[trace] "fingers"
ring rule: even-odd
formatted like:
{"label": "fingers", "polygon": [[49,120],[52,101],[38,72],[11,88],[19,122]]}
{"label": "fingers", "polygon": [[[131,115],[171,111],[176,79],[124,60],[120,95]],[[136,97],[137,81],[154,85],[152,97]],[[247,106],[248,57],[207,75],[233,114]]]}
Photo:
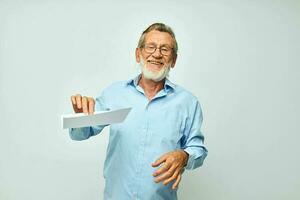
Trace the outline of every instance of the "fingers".
{"label": "fingers", "polygon": [[83,96],[85,97],[82,97],[82,102],[81,100],[82,104],[82,109],[84,113],[88,113],[88,102],[87,97]]}
{"label": "fingers", "polygon": [[91,97],[89,97],[83,96],[83,97],[79,94],[71,96],[71,99],[74,111],[77,113],[87,113],[92,114],[94,111],[95,104],[95,100]]}
{"label": "fingers", "polygon": [[179,183],[181,180],[181,173],[179,173],[175,182],[172,186],[173,191],[174,190],[178,187]]}
{"label": "fingers", "polygon": [[157,170],[153,173],[153,176],[156,177],[155,182],[158,183],[162,181],[164,185],[166,185],[173,181],[175,181],[173,185],[172,186],[173,189],[176,189],[181,179],[181,174],[186,162],[186,154],[184,154],[180,151],[176,150],[177,151],[170,152],[165,154],[152,164],[153,167],[157,166],[163,163],[163,165]]}
{"label": "fingers", "polygon": [[79,94],[75,95],[72,95],[71,98],[73,109],[75,113],[80,113],[82,112],[81,107],[81,95]]}
{"label": "fingers", "polygon": [[89,98],[89,107],[88,105],[89,109],[89,114],[92,114],[94,112],[95,102],[93,98]]}
{"label": "fingers", "polygon": [[166,161],[167,157],[167,155],[164,155],[162,156],[157,160],[153,163],[152,162],[152,167],[156,167],[160,165],[162,163]]}
{"label": "fingers", "polygon": [[179,174],[180,170],[177,169],[172,175],[172,176],[165,180],[163,183],[165,185],[169,184],[170,182],[176,179],[177,179],[177,178]]}
{"label": "fingers", "polygon": [[155,177],[160,175],[164,173],[169,170],[172,165],[172,164],[173,163],[165,162],[160,168],[153,173],[154,178]]}
{"label": "fingers", "polygon": [[78,109],[82,109],[82,102],[81,101],[82,99],[81,94],[80,96],[79,94],[75,96],[76,100],[76,104]]}
{"label": "fingers", "polygon": [[[174,166],[170,166],[170,168],[164,172],[162,172],[162,174],[158,177],[155,179],[156,184],[157,183],[163,181],[167,179],[167,180],[171,178],[171,176],[172,178],[177,167],[173,165]],[[177,175],[176,176],[177,178]]]}

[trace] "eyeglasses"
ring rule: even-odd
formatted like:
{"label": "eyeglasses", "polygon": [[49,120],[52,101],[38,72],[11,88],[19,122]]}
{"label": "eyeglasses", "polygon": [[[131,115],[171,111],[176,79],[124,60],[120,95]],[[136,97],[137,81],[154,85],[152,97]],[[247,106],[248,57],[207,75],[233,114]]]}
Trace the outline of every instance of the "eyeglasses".
{"label": "eyeglasses", "polygon": [[146,53],[152,54],[157,50],[155,49],[159,49],[160,55],[161,54],[165,56],[170,56],[172,54],[173,48],[166,46],[162,46],[159,48],[156,45],[152,44],[146,44],[143,46],[143,50],[144,49]]}

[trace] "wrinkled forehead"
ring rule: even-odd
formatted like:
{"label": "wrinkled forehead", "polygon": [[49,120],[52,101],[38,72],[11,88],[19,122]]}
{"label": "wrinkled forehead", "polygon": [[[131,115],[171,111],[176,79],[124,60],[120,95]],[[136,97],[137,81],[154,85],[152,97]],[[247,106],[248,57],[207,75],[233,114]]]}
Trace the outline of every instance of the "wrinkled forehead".
{"label": "wrinkled forehead", "polygon": [[158,45],[167,45],[171,47],[173,47],[173,40],[172,36],[168,33],[166,32],[162,32],[155,30],[148,32],[145,36],[145,44],[149,44],[152,43]]}

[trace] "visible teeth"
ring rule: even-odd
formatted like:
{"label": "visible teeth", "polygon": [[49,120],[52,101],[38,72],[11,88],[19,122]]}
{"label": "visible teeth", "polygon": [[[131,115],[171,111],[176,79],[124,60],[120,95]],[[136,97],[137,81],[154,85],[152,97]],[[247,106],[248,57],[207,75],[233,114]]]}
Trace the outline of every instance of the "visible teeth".
{"label": "visible teeth", "polygon": [[161,62],[155,61],[147,61],[153,64],[163,64]]}

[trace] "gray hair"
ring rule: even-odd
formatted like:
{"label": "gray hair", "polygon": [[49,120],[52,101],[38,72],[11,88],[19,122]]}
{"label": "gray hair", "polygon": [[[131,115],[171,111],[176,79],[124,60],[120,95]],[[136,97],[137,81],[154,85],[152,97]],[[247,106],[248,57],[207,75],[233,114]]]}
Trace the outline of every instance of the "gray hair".
{"label": "gray hair", "polygon": [[173,39],[173,52],[176,56],[177,55],[178,49],[178,45],[176,40],[175,35],[171,27],[168,26],[162,23],[155,23],[151,25],[145,30],[144,30],[139,40],[138,44],[138,48],[142,48],[145,44],[145,37],[147,33],[153,30],[157,30],[157,31],[169,33]]}

